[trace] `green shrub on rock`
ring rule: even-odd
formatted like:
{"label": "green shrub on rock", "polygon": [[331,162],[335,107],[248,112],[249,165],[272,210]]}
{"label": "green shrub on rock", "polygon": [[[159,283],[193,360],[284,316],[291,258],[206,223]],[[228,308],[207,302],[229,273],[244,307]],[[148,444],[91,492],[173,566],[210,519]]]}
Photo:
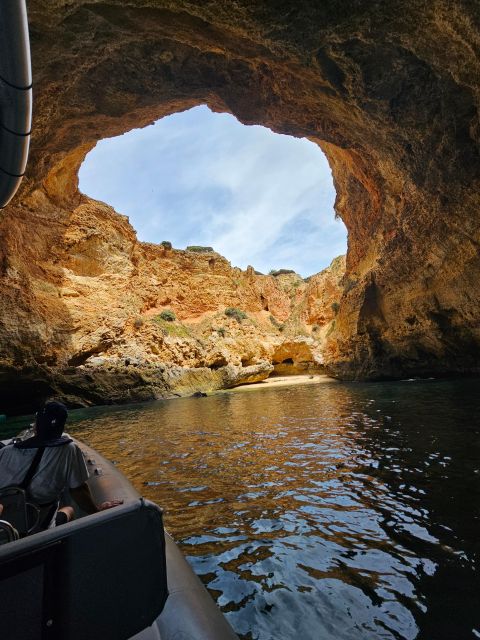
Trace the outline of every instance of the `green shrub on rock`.
{"label": "green shrub on rock", "polygon": [[187,339],[191,339],[191,334],[189,328],[179,322],[175,322],[170,319],[168,320],[162,317],[163,313],[152,318],[152,322],[159,328],[163,336],[167,336],[177,338]]}
{"label": "green shrub on rock", "polygon": [[176,316],[174,312],[170,310],[163,310],[159,315],[159,317],[163,320],[170,322],[172,322],[176,320]]}
{"label": "green shrub on rock", "polygon": [[280,275],[295,274],[295,271],[290,269],[279,269],[277,270],[274,269],[270,270],[269,275],[275,277]]}
{"label": "green shrub on rock", "polygon": [[241,322],[242,320],[247,318],[247,314],[243,311],[237,308],[233,307],[227,307],[224,312],[227,317],[236,318],[237,322]]}
{"label": "green shrub on rock", "polygon": [[198,246],[194,245],[192,246],[188,246],[186,247],[186,251],[194,252],[199,253],[209,253],[214,251],[215,250],[211,247],[207,246]]}

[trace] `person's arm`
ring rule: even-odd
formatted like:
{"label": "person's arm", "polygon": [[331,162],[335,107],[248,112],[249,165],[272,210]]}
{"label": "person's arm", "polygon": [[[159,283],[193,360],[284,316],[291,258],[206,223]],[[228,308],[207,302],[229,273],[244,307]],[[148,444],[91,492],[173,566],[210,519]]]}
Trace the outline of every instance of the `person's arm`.
{"label": "person's arm", "polygon": [[98,512],[99,510],[93,500],[93,498],[88,485],[86,481],[79,486],[75,488],[70,488],[70,494],[73,499],[80,508],[88,514],[92,514]]}
{"label": "person's arm", "polygon": [[101,505],[97,506],[94,501],[88,484],[85,482],[78,487],[70,489],[70,493],[73,499],[80,508],[88,514],[92,514],[118,505],[123,503],[123,500],[104,501]]}

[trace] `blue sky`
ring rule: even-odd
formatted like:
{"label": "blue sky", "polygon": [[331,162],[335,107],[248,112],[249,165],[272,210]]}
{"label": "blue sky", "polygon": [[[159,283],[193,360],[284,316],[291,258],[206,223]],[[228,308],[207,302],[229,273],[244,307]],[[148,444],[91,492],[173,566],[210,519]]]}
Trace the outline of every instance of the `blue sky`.
{"label": "blue sky", "polygon": [[250,264],[266,274],[270,269],[290,268],[305,276],[315,273],[327,266],[334,257],[346,252],[346,231],[342,221],[334,219],[335,192],[328,163],[322,151],[310,141],[276,134],[261,126],[243,126],[231,115],[213,113],[204,105],[161,119],[149,127],[134,130],[116,138],[104,139],[87,155],[79,174],[81,191],[112,206],[119,212],[128,216],[140,240],[157,243],[168,239],[176,249],[190,245],[209,245],[234,264],[244,269]]}

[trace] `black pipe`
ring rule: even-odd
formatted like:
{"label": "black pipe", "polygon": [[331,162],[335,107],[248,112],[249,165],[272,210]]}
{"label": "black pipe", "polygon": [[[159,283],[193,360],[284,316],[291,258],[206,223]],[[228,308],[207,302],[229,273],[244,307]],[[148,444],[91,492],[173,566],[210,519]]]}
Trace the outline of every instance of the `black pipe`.
{"label": "black pipe", "polygon": [[11,200],[18,188],[24,174],[28,156],[30,138],[32,107],[32,83],[28,24],[25,0],[1,0],[0,5],[0,208],[4,207]]}

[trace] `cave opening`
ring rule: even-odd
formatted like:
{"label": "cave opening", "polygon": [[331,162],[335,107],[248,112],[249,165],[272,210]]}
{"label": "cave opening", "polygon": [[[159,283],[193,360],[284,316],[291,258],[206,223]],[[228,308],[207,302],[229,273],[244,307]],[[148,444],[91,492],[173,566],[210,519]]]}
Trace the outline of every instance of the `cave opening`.
{"label": "cave opening", "polygon": [[101,140],[86,157],[79,171],[79,188],[86,195],[110,204],[120,213],[127,215],[140,241],[196,249],[211,247],[234,265],[244,269],[249,265],[263,273],[289,268],[305,277],[326,268],[334,258],[346,252],[347,232],[343,223],[334,213],[335,191],[330,167],[322,150],[310,140],[277,134],[262,126],[245,126],[229,113],[217,113],[202,105],[162,118],[150,126],[130,131],[120,136]]}

